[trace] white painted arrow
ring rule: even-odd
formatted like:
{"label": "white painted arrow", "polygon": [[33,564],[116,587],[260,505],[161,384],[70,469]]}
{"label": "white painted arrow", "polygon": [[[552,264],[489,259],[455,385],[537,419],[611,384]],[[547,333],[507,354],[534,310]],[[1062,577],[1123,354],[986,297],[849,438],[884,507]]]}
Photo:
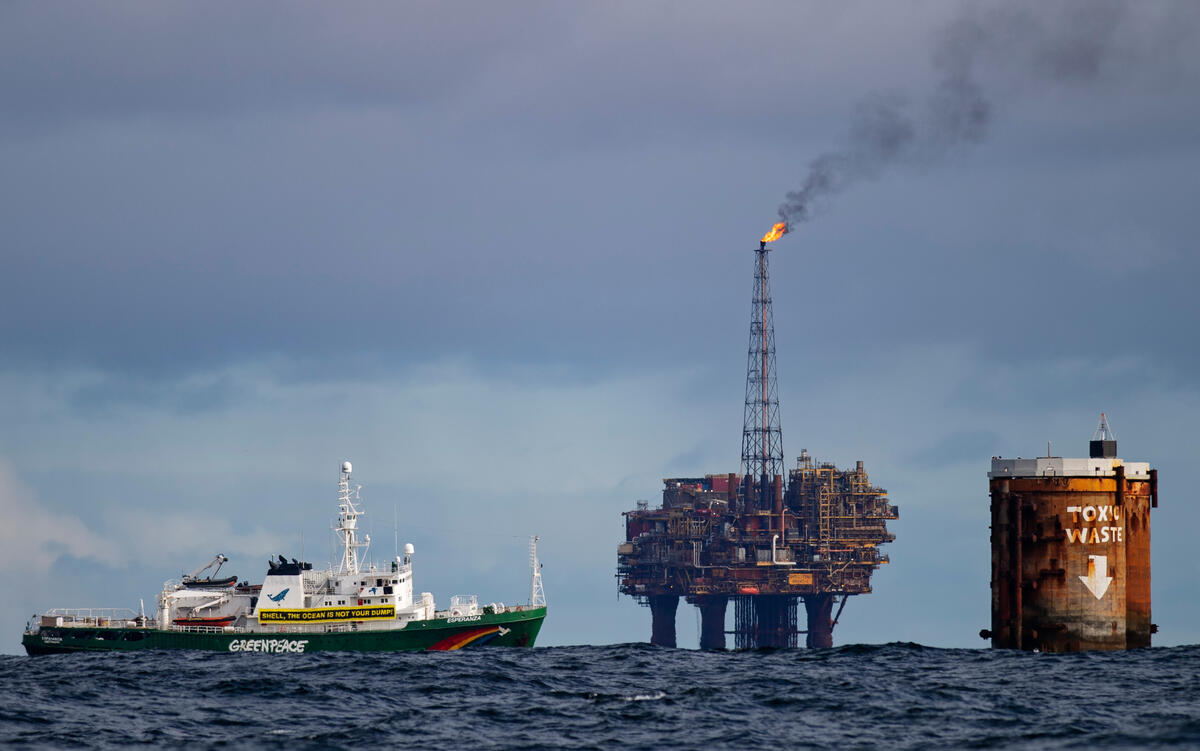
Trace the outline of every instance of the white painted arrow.
{"label": "white painted arrow", "polygon": [[1093,595],[1099,600],[1105,595],[1114,578],[1107,576],[1107,556],[1088,555],[1087,575],[1078,577]]}

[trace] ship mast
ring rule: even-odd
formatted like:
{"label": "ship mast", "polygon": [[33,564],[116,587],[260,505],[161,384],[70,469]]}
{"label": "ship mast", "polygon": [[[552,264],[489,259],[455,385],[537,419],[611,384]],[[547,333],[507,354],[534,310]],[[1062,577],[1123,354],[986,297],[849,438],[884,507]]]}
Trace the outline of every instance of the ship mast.
{"label": "ship mast", "polygon": [[537,551],[537,543],[540,537],[535,535],[530,538],[530,547],[531,585],[531,592],[530,605],[533,607],[544,607],[546,604],[545,595],[542,582],[541,565],[538,558]]}
{"label": "ship mast", "polygon": [[361,548],[364,555],[371,542],[368,534],[361,543],[357,538],[357,520],[362,513],[355,505],[355,500],[360,500],[359,493],[361,486],[356,485],[352,491],[350,485],[351,462],[343,461],[338,488],[338,525],[335,529],[343,546],[343,554],[337,573],[359,573],[362,557],[359,552]]}

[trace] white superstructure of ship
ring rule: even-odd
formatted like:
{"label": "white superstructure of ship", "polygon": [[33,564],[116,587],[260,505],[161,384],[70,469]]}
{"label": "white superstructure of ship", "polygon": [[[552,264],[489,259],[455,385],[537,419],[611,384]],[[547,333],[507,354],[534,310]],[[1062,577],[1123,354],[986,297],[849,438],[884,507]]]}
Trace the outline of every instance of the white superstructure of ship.
{"label": "white superstructure of ship", "polygon": [[[158,597],[157,622],[170,627],[201,630],[233,628],[240,631],[273,633],[326,632],[342,629],[365,630],[399,629],[414,621],[471,619],[482,614],[502,613],[527,607],[543,607],[545,603],[536,551],[536,538],[531,539],[532,584],[529,606],[506,607],[502,602],[480,607],[477,595],[453,596],[448,609],[439,611],[430,592],[414,596],[412,559],[415,551],[411,543],[405,544],[402,552],[382,568],[366,561],[371,536],[359,536],[360,488],[351,484],[352,463],[342,463],[338,489],[338,516],[334,531],[341,548],[341,561],[327,569],[317,570],[309,563],[281,556],[268,562],[269,569],[262,585],[237,584],[235,580],[200,579],[197,572],[165,583]],[[218,555],[211,564],[219,568],[226,558]]]}

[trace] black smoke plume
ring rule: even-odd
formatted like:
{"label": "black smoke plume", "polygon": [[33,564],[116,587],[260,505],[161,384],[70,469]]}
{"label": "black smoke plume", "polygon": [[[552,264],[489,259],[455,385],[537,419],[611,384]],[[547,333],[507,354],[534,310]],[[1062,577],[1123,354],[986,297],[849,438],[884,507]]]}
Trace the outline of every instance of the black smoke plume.
{"label": "black smoke plume", "polygon": [[1090,82],[1119,65],[1143,63],[1148,59],[1170,65],[1170,53],[1188,49],[1187,39],[1195,30],[1200,4],[1190,3],[1137,5],[1111,0],[1073,0],[1032,4],[1013,2],[971,5],[938,34],[932,58],[937,83],[916,112],[904,98],[894,94],[877,95],[856,106],[844,147],[813,158],[800,187],[787,193],[778,215],[790,226],[809,220],[821,201],[862,180],[875,180],[898,162],[927,163],[938,161],[959,147],[979,143],[986,137],[995,109],[978,80],[979,68],[985,67],[989,78],[1010,79],[1018,90],[1039,84],[1078,84]]}

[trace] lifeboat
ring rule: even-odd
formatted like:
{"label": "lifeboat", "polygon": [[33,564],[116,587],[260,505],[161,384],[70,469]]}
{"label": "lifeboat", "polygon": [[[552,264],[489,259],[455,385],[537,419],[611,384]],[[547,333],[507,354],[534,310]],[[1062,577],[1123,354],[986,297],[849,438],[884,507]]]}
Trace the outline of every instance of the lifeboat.
{"label": "lifeboat", "polygon": [[210,578],[198,579],[191,579],[185,578],[182,583],[186,588],[226,588],[235,586],[239,580],[237,576],[215,579]]}

